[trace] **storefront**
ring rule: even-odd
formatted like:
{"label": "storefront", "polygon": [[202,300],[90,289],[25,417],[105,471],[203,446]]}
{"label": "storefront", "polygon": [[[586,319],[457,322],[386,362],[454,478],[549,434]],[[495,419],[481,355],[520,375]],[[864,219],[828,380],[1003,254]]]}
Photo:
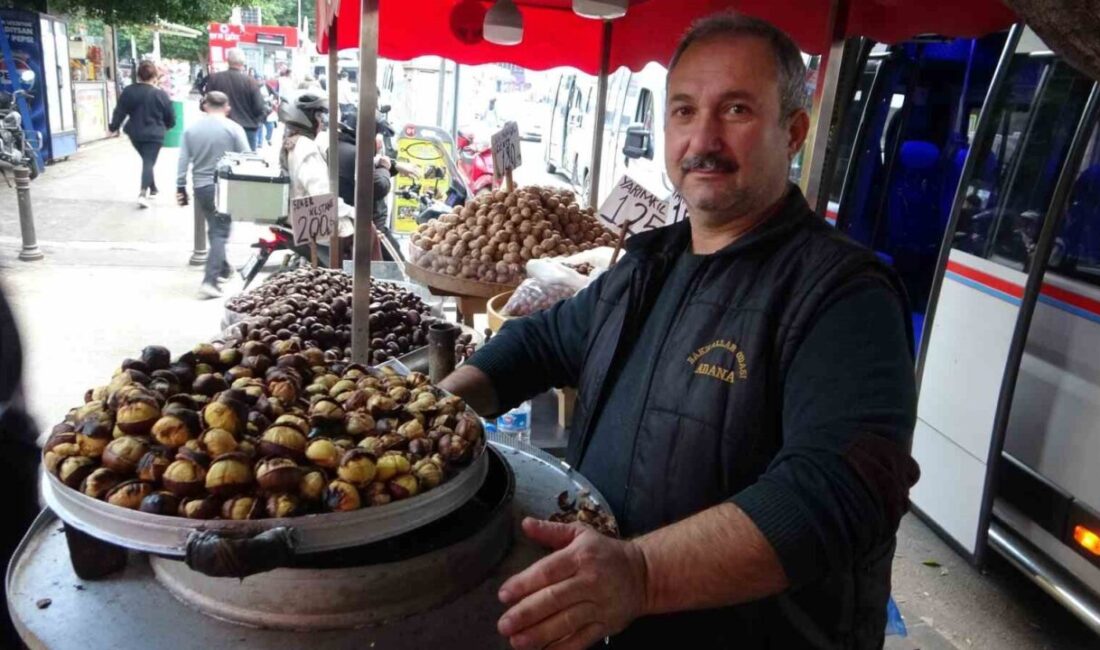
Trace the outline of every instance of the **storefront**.
{"label": "storefront", "polygon": [[283,67],[290,67],[292,62],[292,53],[299,45],[297,29],[292,27],[261,25],[237,25],[222,23],[211,23],[209,27],[209,57],[211,72],[227,69],[226,52],[232,48],[240,48],[246,57],[246,68],[266,78],[275,77]]}
{"label": "storefront", "polygon": [[68,49],[69,53],[68,68],[72,84],[73,102],[78,145],[106,138],[109,134],[108,125],[116,98],[115,87],[109,80],[105,54],[108,49],[107,36],[102,26],[86,21],[70,22]]}

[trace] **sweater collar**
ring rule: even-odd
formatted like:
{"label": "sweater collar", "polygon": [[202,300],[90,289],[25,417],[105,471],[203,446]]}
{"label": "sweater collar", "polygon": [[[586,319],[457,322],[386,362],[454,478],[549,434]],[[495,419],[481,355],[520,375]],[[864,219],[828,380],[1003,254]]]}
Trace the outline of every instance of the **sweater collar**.
{"label": "sweater collar", "polygon": [[[799,187],[791,183],[786,195],[773,215],[748,233],[713,254],[715,256],[726,256],[786,235],[802,223],[807,213],[812,212]],[[691,243],[691,228],[690,221],[686,219],[675,224],[632,236],[625,244],[626,251],[646,256],[657,254],[669,255],[681,252]]]}

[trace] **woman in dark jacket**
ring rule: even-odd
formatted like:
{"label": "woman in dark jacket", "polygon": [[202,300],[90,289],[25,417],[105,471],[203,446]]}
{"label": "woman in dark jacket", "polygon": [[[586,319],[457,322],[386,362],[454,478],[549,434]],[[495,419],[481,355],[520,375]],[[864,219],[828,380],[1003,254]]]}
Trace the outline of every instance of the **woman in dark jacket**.
{"label": "woman in dark jacket", "polygon": [[120,96],[109,127],[115,135],[126,120],[124,130],[142,159],[141,191],[138,200],[139,207],[148,208],[147,198],[158,194],[154,176],[154,167],[167,131],[175,126],[175,114],[169,96],[157,86],[158,72],[155,63],[143,60],[137,71],[138,82],[124,89]]}

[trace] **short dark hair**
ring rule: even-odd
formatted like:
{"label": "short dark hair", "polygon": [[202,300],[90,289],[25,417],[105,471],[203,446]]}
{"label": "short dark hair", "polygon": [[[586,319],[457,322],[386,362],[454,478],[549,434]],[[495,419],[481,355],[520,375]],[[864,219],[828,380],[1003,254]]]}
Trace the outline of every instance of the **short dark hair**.
{"label": "short dark hair", "polygon": [[138,65],[137,75],[139,80],[145,82],[151,81],[158,76],[158,72],[156,64],[150,60],[144,60]]}
{"label": "short dark hair", "polygon": [[675,67],[686,50],[693,44],[704,41],[725,38],[753,37],[765,40],[771,48],[775,57],[778,79],[781,119],[785,119],[797,110],[806,108],[807,96],[805,85],[806,68],[800,49],[790,36],[767,21],[735,12],[722,12],[695,21],[680,41],[668,65],[669,73]]}
{"label": "short dark hair", "polygon": [[214,108],[218,109],[223,108],[229,105],[229,98],[225,93],[218,91],[211,91],[206,93],[203,99],[202,104],[204,108]]}

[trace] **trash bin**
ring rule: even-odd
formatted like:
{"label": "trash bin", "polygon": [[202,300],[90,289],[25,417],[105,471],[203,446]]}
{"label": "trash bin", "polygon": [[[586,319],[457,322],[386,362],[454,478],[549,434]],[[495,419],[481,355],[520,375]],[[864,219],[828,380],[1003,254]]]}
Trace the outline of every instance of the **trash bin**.
{"label": "trash bin", "polygon": [[175,126],[166,132],[164,143],[164,147],[177,148],[180,146],[185,128],[184,119],[184,103],[181,101],[173,100],[172,105],[176,120]]}

